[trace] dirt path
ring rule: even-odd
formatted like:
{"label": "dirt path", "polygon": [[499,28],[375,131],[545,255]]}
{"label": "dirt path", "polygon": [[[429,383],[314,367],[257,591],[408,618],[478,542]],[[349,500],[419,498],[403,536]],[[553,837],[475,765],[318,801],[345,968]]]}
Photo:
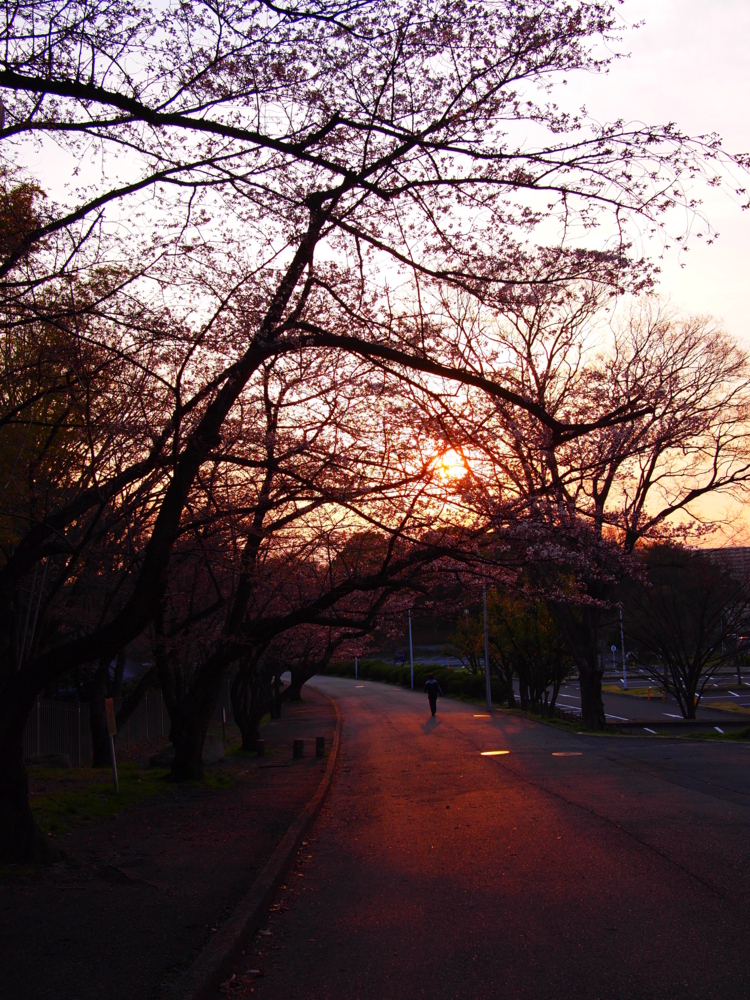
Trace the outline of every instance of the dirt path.
{"label": "dirt path", "polygon": [[[389,686],[326,678],[314,682],[335,696],[343,714],[342,745],[334,787],[263,930],[224,995],[257,1000],[417,1000],[522,1000],[746,1000],[750,958],[746,946],[750,913],[750,748],[745,745],[578,735],[503,714],[488,719],[480,708],[443,699],[431,720],[425,696]],[[485,750],[508,750],[506,755],[481,756]]]}
{"label": "dirt path", "polygon": [[[14,1000],[102,998],[109,1000],[150,1000],[193,959],[247,890],[261,867],[319,784],[326,762],[314,757],[314,737],[324,735],[329,750],[335,726],[335,714],[329,699],[306,689],[303,704],[285,705],[283,718],[264,727],[268,756],[234,755],[216,768],[234,776],[234,786],[219,792],[194,785],[170,786],[163,794],[104,823],[77,830],[59,842],[73,861],[44,870],[7,870],[0,885],[0,961],[3,996]],[[306,758],[292,762],[292,739],[306,739]]]}

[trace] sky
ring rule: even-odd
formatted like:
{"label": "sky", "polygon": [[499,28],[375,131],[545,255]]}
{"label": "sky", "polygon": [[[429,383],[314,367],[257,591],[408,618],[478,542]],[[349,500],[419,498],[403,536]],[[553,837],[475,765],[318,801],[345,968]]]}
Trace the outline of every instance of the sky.
{"label": "sky", "polygon": [[[616,61],[606,77],[581,76],[569,79],[563,103],[568,107],[584,104],[591,115],[601,122],[620,118],[652,124],[674,122],[687,134],[719,133],[728,152],[750,152],[750,0],[627,0],[620,9],[624,25],[646,22],[635,31],[625,31],[620,50],[630,52],[629,58]],[[695,244],[687,254],[668,253],[663,264],[659,292],[681,312],[714,316],[722,322],[723,328],[750,349],[750,211],[741,211],[738,199],[705,189],[698,192],[712,225],[721,234],[712,247]]]}
{"label": "sky", "polygon": [[[556,90],[553,97],[570,111],[585,105],[590,115],[601,122],[620,119],[657,125],[673,121],[688,135],[719,132],[728,151],[750,153],[750,15],[750,0],[625,0],[619,9],[624,31],[618,50],[631,55],[614,63],[606,76],[583,74],[571,76],[564,91]],[[720,238],[710,247],[695,241],[688,253],[667,252],[658,291],[678,312],[713,316],[746,347],[750,348],[750,211],[742,211],[737,198],[699,186],[694,191],[704,202],[704,208]],[[51,191],[60,177],[60,153],[50,157],[42,153],[37,162],[27,164]],[[662,252],[661,240],[644,249],[653,257]],[[629,30],[641,21],[643,26]]]}
{"label": "sky", "polygon": [[[630,55],[615,62],[606,76],[583,74],[570,77],[565,91],[554,91],[554,99],[571,111],[585,105],[590,115],[601,122],[619,119],[656,125],[674,121],[685,134],[720,133],[727,151],[750,153],[750,0],[627,0],[620,8],[624,31],[618,50]],[[749,351],[750,345],[750,211],[741,211],[739,199],[701,187],[696,190],[719,237],[711,247],[695,241],[688,253],[667,252],[658,291],[680,313],[712,316]],[[750,544],[750,518],[741,504],[714,497],[705,512],[711,518],[727,515],[736,523],[727,532],[726,542]],[[32,167],[40,177],[51,172],[60,177],[59,156],[45,163],[43,155]],[[662,251],[661,241],[645,248],[655,257]],[[643,22],[636,31],[628,27]]]}
{"label": "sky", "polygon": [[[616,61],[607,76],[571,78],[566,89],[565,106],[585,105],[591,115],[602,122],[620,118],[654,124],[673,121],[687,134],[719,133],[726,151],[750,153],[750,0],[627,0],[620,9],[624,24],[645,23],[635,31],[625,31],[620,50],[630,52],[629,58]],[[711,247],[695,243],[687,254],[668,253],[663,263],[658,293],[681,313],[715,316],[727,332],[750,350],[750,211],[741,211],[738,199],[705,189],[699,192],[706,212],[719,237]],[[750,517],[746,503],[715,496],[704,502],[699,512],[713,521],[724,521],[724,527],[702,543],[712,545],[750,544]],[[661,248],[654,244],[651,250],[657,255]]]}

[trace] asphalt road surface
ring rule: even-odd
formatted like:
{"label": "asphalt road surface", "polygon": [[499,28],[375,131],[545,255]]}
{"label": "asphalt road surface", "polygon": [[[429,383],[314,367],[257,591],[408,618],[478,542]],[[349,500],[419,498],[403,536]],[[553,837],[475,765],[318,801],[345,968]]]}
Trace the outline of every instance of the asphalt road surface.
{"label": "asphalt road surface", "polygon": [[[480,708],[447,699],[439,700],[437,718],[430,719],[426,696],[390,686],[319,677],[314,686],[336,697],[343,714],[342,754],[330,796],[277,901],[266,928],[236,974],[255,968],[265,975],[249,979],[256,1000],[351,1000],[403,998],[545,998],[744,999],[750,994],[749,906],[750,864],[750,745],[649,738],[576,735],[502,713],[485,719]],[[509,750],[505,755],[481,756],[490,750]]]}

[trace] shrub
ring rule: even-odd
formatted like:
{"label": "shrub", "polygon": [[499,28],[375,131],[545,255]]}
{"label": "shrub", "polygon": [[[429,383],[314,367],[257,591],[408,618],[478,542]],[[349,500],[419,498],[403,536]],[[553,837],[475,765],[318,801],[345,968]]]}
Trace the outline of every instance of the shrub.
{"label": "shrub", "polygon": [[[464,669],[456,670],[443,667],[430,667],[423,664],[415,664],[414,673],[414,682],[415,690],[422,690],[429,675],[432,674],[438,682],[444,695],[482,700],[485,696],[485,678],[484,673],[473,674]],[[410,688],[411,678],[410,667],[391,664],[381,660],[360,660],[358,666],[358,679],[384,682]],[[319,673],[331,676],[346,677],[354,677],[354,660],[331,662]],[[496,678],[491,678],[492,700],[498,703],[504,699],[503,687]]]}

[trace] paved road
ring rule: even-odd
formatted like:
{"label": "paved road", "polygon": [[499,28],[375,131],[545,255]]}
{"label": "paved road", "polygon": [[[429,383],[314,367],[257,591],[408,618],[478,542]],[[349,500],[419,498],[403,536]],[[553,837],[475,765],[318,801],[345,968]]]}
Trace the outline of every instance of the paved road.
{"label": "paved road", "polygon": [[[341,761],[331,794],[270,917],[268,929],[236,974],[255,968],[266,974],[253,980],[253,1000],[352,1000],[429,997],[433,1000],[495,998],[695,1000],[747,998],[750,988],[749,909],[750,865],[750,749],[749,745],[645,738],[578,736],[516,717],[482,718],[478,708],[443,698],[432,721],[424,696],[390,686],[319,677],[314,684],[337,699],[344,717]],[[482,750],[510,750],[504,756],[481,756]]]}

